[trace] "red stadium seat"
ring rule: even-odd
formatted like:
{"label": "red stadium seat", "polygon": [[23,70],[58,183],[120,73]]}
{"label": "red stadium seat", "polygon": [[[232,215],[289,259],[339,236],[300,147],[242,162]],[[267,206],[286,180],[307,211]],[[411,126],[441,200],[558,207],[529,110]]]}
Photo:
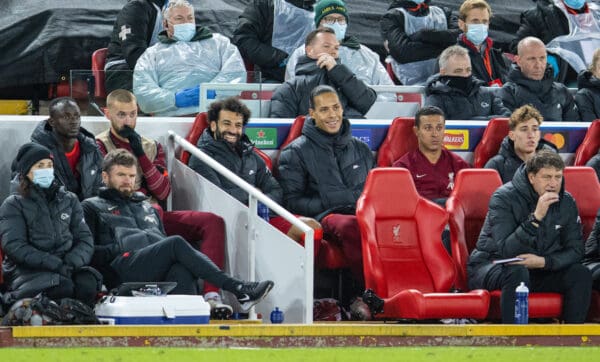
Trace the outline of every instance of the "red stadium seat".
{"label": "red stadium seat", "polygon": [[580,166],[565,167],[564,173],[565,183],[565,189],[572,195],[576,202],[583,227],[583,239],[586,240],[593,227],[597,213],[600,207],[600,183],[594,169],[590,167]]}
{"label": "red stadium seat", "polygon": [[415,124],[414,117],[398,117],[394,119],[389,127],[385,138],[378,150],[377,161],[377,165],[380,167],[390,167],[392,164],[406,153],[414,150],[418,148],[418,141],[413,129]]}
{"label": "red stadium seat", "polygon": [[91,65],[92,73],[95,79],[94,96],[100,98],[106,98],[105,81],[105,76],[104,69],[107,53],[107,48],[100,48],[93,52]]}
{"label": "red stadium seat", "polygon": [[[451,236],[451,244],[452,256],[458,269],[456,286],[463,291],[468,291],[466,265],[469,255],[475,246],[488,211],[489,201],[494,191],[503,184],[496,170],[486,169],[464,169],[457,174],[454,188],[446,204],[449,215],[449,221]],[[559,317],[562,312],[562,295],[555,293],[530,293],[529,300],[529,312],[530,318],[548,318]],[[496,320],[501,318],[500,300],[501,290],[493,290],[491,294],[490,308],[488,318]]]}
{"label": "red stadium seat", "polygon": [[495,156],[498,152],[500,148],[502,140],[508,135],[509,129],[509,118],[495,118],[489,121],[481,139],[474,151],[474,158],[473,167],[478,168],[483,168],[489,159]]}
{"label": "red stadium seat", "polygon": [[275,158],[274,169],[274,173],[278,176],[278,166],[280,154],[283,149],[294,140],[302,135],[302,130],[306,116],[302,115],[297,117],[292,124],[288,133],[285,139],[282,143],[278,150]]}
{"label": "red stadium seat", "polygon": [[392,64],[389,62],[385,62],[386,70],[388,74],[394,83],[394,84],[399,85],[401,85],[401,83],[397,78],[393,70]]}
{"label": "red stadium seat", "polygon": [[574,166],[584,166],[588,162],[590,158],[597,154],[600,148],[600,120],[594,120],[589,127],[584,139],[578,147],[575,154]]}
{"label": "red stadium seat", "polygon": [[378,168],[370,172],[363,192],[357,203],[357,218],[361,232],[365,281],[366,287],[372,289],[385,300],[384,311],[378,318],[409,319],[474,318],[483,319],[487,314],[489,306],[489,293],[484,290],[478,290],[467,293],[454,293],[450,292],[455,280],[455,265],[441,242],[441,234],[448,220],[446,210],[418,195],[409,171],[402,168]]}

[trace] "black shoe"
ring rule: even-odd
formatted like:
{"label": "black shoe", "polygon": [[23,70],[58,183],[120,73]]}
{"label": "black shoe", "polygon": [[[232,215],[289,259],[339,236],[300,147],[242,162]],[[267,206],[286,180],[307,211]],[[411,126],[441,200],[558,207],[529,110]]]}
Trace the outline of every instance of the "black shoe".
{"label": "black shoe", "polygon": [[273,287],[275,282],[269,281],[264,281],[262,282],[244,282],[238,285],[233,292],[237,298],[238,302],[239,302],[242,309],[246,311],[266,297],[266,296]]}
{"label": "black shoe", "polygon": [[367,289],[363,294],[362,299],[368,306],[373,316],[374,315],[375,315],[383,312],[384,302],[385,301],[378,296],[377,296],[372,289]]}

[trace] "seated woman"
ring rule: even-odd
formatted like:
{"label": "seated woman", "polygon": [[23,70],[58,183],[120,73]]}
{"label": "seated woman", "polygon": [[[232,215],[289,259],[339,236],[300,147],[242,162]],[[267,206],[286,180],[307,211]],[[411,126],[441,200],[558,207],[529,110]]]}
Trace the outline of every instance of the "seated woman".
{"label": "seated woman", "polygon": [[91,306],[101,285],[101,275],[94,269],[88,266],[93,253],[93,238],[85,222],[81,206],[76,195],[67,191],[54,180],[54,172],[51,151],[45,147],[35,143],[27,143],[20,148],[14,163],[18,171],[19,191],[6,199],[0,207],[0,229],[4,258],[2,267],[7,291],[3,299],[5,304],[12,304],[18,299],[32,297],[43,291],[50,299],[56,300],[67,297],[75,298]]}
{"label": "seated woman", "polygon": [[578,90],[575,96],[575,100],[578,108],[581,120],[586,122],[590,122],[596,119],[600,119],[600,48],[595,50],[593,55],[592,62],[587,70],[583,70],[578,77]]}

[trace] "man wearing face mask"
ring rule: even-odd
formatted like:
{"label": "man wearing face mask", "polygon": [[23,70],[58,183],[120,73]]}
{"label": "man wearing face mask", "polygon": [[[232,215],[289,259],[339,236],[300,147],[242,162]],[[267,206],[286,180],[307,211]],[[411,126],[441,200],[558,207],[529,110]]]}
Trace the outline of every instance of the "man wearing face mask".
{"label": "man wearing face mask", "polygon": [[4,303],[9,305],[21,298],[31,298],[42,292],[51,299],[56,300],[67,297],[74,298],[92,306],[102,284],[102,277],[97,271],[88,266],[91,260],[94,248],[92,235],[83,217],[83,211],[76,195],[66,190],[54,178],[54,171],[51,150],[36,143],[27,143],[20,148],[14,162],[18,174],[19,190],[5,200],[0,208],[0,231],[4,256],[2,267],[7,291],[2,298]]}
{"label": "man wearing face mask", "polygon": [[[340,0],[319,0],[315,6],[315,24],[317,28],[326,27],[333,29],[340,44],[339,53],[340,62],[348,67],[358,78],[369,85],[392,85],[394,84],[383,65],[381,63],[378,55],[367,47],[360,44],[355,36],[347,35],[347,30],[349,19],[346,6],[344,2]],[[286,69],[286,80],[292,80],[295,76],[295,70],[300,56],[305,55],[305,47],[301,46],[292,53],[289,58]]]}
{"label": "man wearing face mask", "polygon": [[312,30],[312,15],[314,0],[252,0],[248,4],[239,18],[232,40],[238,47],[244,58],[255,65],[255,71],[261,71],[262,82],[273,82],[280,83],[284,81],[284,75],[289,53],[302,44],[307,34]]}
{"label": "man wearing face mask", "polygon": [[485,0],[465,0],[459,10],[459,18],[458,25],[463,33],[459,35],[458,45],[465,47],[468,51],[472,66],[472,72],[473,76],[485,82],[487,86],[502,86],[506,79],[510,66],[510,62],[504,56],[501,50],[493,47],[493,41],[488,35],[490,20],[492,13],[491,8]]}
{"label": "man wearing face mask", "polygon": [[296,77],[292,80],[287,81],[276,89],[271,99],[270,118],[294,118],[299,115],[306,115],[309,110],[310,91],[319,85],[328,85],[337,90],[344,110],[346,118],[363,118],[377,98],[377,94],[362,81],[345,65],[339,63],[339,44],[334,30],[327,27],[315,29],[307,36],[305,44],[306,55],[299,58],[296,68]]}
{"label": "man wearing face mask", "polygon": [[426,105],[436,106],[442,109],[448,119],[457,120],[485,120],[500,116],[504,117],[510,115],[510,111],[502,104],[502,100],[491,91],[485,88],[486,84],[472,75],[471,63],[468,50],[458,45],[454,45],[444,50],[439,58],[440,73],[431,77],[428,82],[426,89]]}
{"label": "man wearing face mask", "polygon": [[196,26],[193,6],[186,0],[170,1],[163,15],[163,25],[165,30],[159,34],[159,42],[146,50],[138,60],[134,71],[133,88],[142,112],[163,116],[190,115],[199,112],[199,87],[201,83],[209,82],[228,83],[240,82],[246,79],[245,68],[240,54],[236,47],[230,43],[229,39],[217,33],[211,33],[206,27]]}

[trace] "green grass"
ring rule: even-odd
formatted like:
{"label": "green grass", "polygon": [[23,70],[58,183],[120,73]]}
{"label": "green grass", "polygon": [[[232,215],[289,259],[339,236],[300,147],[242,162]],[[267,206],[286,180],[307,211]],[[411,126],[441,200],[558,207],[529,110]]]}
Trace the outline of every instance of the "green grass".
{"label": "green grass", "polygon": [[574,361],[581,362],[600,360],[600,347],[408,347],[386,348],[318,348],[296,349],[206,349],[184,348],[147,348],[12,348],[0,349],[0,357],[1,361],[22,362],[81,361],[85,362],[160,361],[178,362],[185,361],[205,361],[209,362],[236,361],[252,362],[273,361],[312,361],[345,362],[358,361],[362,362],[403,361],[451,362],[458,361],[510,362],[529,361]]}

